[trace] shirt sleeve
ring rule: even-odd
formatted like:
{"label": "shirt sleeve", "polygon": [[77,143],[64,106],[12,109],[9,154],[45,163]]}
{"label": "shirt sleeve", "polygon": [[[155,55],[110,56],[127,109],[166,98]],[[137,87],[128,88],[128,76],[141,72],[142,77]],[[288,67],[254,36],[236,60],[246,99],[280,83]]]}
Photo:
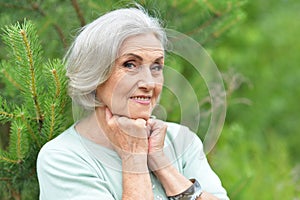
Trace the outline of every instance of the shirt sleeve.
{"label": "shirt sleeve", "polygon": [[221,182],[219,178],[211,168],[208,162],[204,152],[203,149],[203,145],[201,141],[196,134],[190,132],[191,135],[192,133],[194,138],[192,143],[184,154],[183,159],[183,173],[185,177],[190,178],[188,179],[195,178],[199,182],[203,190],[208,192],[214,195],[220,199],[223,200],[229,200],[228,195],[227,197],[226,191],[222,186]]}
{"label": "shirt sleeve", "polygon": [[37,171],[39,183],[40,191],[40,200],[53,200],[60,199],[65,200],[69,199],[76,200],[94,200],[99,199],[114,200],[112,193],[111,193],[108,188],[107,182],[103,180],[99,177],[95,171],[84,158],[79,155],[73,155],[72,152],[63,151],[61,150],[43,148],[39,154],[37,162]]}

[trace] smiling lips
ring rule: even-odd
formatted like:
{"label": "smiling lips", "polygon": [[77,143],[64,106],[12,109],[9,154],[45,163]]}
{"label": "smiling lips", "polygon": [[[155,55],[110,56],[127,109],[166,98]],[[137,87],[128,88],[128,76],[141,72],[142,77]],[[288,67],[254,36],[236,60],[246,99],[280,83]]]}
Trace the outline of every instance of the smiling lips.
{"label": "smiling lips", "polygon": [[140,95],[142,96],[136,96],[130,97],[130,99],[138,103],[142,104],[147,105],[151,103],[151,96],[146,96]]}

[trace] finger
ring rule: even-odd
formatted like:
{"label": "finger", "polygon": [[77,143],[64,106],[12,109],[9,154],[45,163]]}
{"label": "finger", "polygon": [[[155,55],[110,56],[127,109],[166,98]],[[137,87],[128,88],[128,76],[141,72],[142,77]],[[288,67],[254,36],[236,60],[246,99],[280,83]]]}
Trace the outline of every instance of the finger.
{"label": "finger", "polygon": [[151,128],[151,131],[160,130],[158,129],[163,130],[167,128],[166,122],[165,124],[163,121],[156,119],[149,119],[147,122],[147,126],[148,124]]}
{"label": "finger", "polygon": [[146,121],[143,119],[138,118],[138,119],[135,120],[135,124],[140,127],[146,127]]}
{"label": "finger", "polygon": [[107,106],[105,110],[106,116],[106,120],[107,122],[110,121],[110,120],[112,117],[113,116],[111,112]]}
{"label": "finger", "polygon": [[143,119],[132,119],[125,117],[119,117],[118,119],[117,117],[117,122],[120,129],[127,135],[132,137],[141,138],[147,138],[147,130],[146,121]]}
{"label": "finger", "polygon": [[124,127],[130,127],[131,125],[132,123],[133,125],[133,120],[130,119],[126,117],[122,116],[121,116],[117,118],[117,122],[119,126]]}
{"label": "finger", "polygon": [[147,126],[148,124],[151,128],[153,125],[153,119],[149,118],[147,121]]}
{"label": "finger", "polygon": [[147,137],[149,138],[151,135],[152,131],[151,130],[151,126],[147,123],[146,124]]}

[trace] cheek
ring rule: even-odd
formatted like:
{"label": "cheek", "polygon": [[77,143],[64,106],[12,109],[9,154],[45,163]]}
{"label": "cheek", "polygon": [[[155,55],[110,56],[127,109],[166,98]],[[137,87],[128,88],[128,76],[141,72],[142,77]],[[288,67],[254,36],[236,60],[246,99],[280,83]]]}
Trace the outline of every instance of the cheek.
{"label": "cheek", "polygon": [[113,76],[111,76],[106,82],[99,86],[98,85],[97,92],[97,98],[102,102],[107,105],[110,105],[111,103],[112,97],[113,99],[114,94],[116,94],[116,91],[114,91],[118,88],[117,86],[118,82],[117,82],[115,77]]}
{"label": "cheek", "polygon": [[165,79],[161,78],[157,81],[156,82],[156,86],[155,87],[157,88],[155,88],[157,95],[160,95],[161,91],[162,92],[164,80]]}
{"label": "cheek", "polygon": [[158,85],[157,87],[156,85],[156,95],[160,95],[162,91],[163,86],[162,85]]}

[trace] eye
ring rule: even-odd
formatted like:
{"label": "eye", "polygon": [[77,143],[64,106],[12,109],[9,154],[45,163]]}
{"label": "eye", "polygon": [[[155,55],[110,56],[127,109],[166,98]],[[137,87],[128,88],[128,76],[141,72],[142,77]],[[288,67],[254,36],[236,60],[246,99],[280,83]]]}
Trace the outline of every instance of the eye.
{"label": "eye", "polygon": [[124,63],[123,64],[123,65],[125,68],[132,69],[136,67],[136,66],[133,61],[128,61]]}
{"label": "eye", "polygon": [[156,64],[150,67],[151,71],[158,71],[156,72],[161,71],[163,70],[163,66],[164,65]]}

